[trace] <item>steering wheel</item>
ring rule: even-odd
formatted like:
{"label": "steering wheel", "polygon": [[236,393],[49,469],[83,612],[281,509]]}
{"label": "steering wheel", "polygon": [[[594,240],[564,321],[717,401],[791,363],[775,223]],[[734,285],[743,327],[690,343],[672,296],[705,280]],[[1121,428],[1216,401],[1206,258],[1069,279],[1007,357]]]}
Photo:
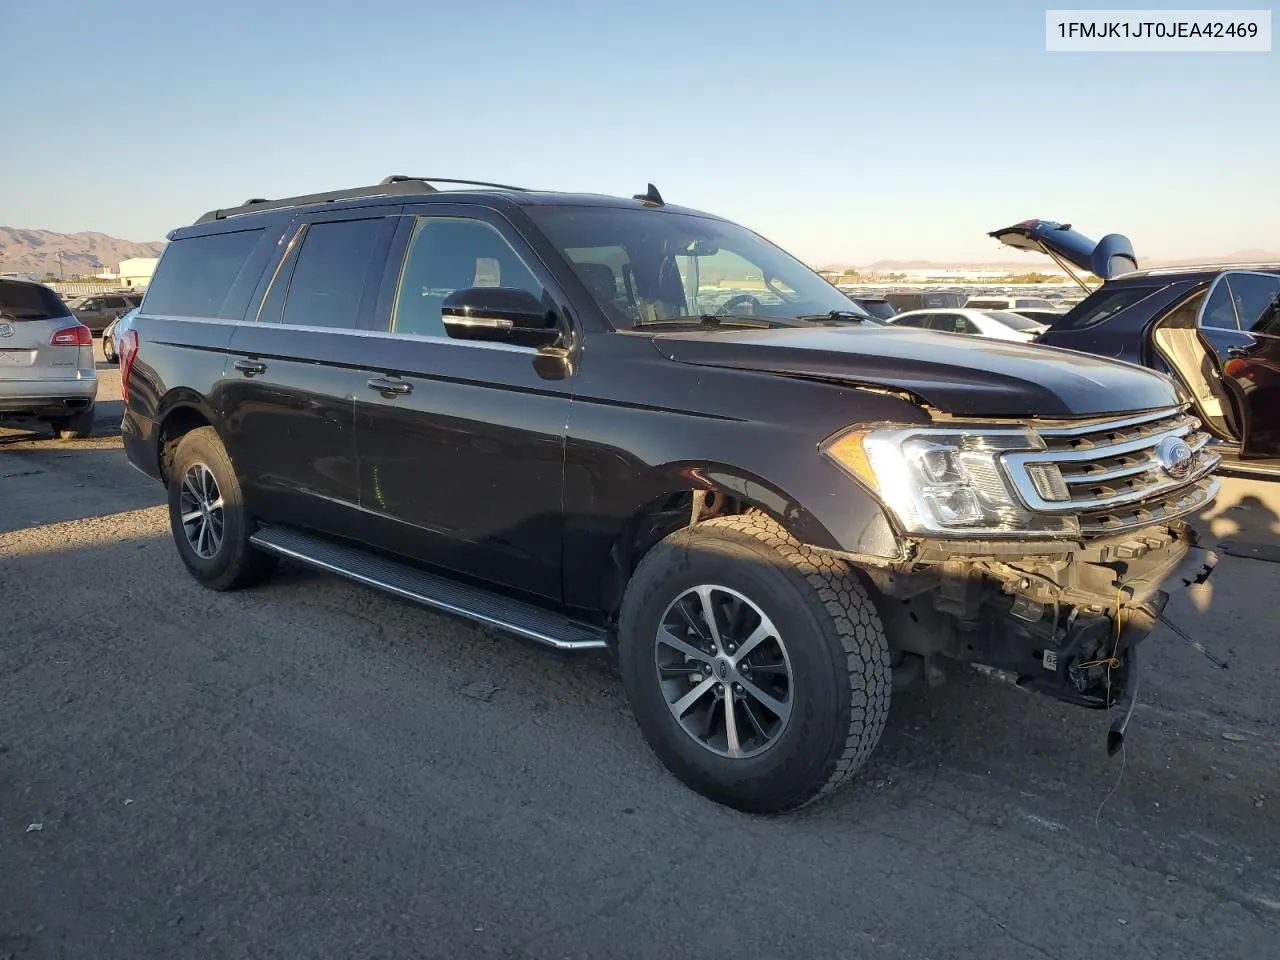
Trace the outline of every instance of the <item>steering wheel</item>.
{"label": "steering wheel", "polygon": [[731,315],[730,311],[735,307],[745,303],[750,303],[753,307],[751,315],[755,315],[755,310],[762,307],[761,303],[755,296],[748,294],[742,294],[733,297],[720,306],[716,313],[717,316],[726,316]]}

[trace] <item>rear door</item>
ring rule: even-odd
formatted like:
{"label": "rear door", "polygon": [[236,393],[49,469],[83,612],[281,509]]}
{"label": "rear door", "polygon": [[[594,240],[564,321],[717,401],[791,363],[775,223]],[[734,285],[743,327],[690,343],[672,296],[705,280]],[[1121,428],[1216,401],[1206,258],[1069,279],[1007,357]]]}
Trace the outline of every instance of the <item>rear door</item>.
{"label": "rear door", "polygon": [[93,370],[92,347],[77,348],[51,344],[52,337],[59,329],[77,324],[76,319],[52,290],[37,284],[0,280],[0,396],[14,391],[16,383],[24,381],[75,379],[79,369]]}
{"label": "rear door", "polygon": [[523,288],[550,303],[568,302],[537,256],[503,217],[479,206],[432,204],[429,215],[405,217],[388,261],[379,311],[383,333],[361,339],[357,345],[362,372],[356,407],[362,508],[369,517],[368,534],[380,547],[519,591],[557,600],[562,597],[561,551],[564,451],[573,378],[546,380],[535,368],[535,349],[507,344],[449,338],[441,320],[441,302],[455,290],[479,285]]}
{"label": "rear door", "polygon": [[1215,280],[1204,300],[1198,322],[1200,333],[1215,351],[1226,387],[1234,394],[1234,405],[1238,413],[1242,458],[1280,458],[1280,274],[1251,271],[1227,271]]}
{"label": "rear door", "polygon": [[221,396],[230,452],[258,515],[268,521],[289,523],[340,536],[356,536],[360,526],[354,419],[354,403],[366,380],[356,365],[354,344],[370,327],[377,290],[398,206],[299,217],[281,239],[286,249],[275,271],[264,279],[246,322],[236,325],[229,346],[229,363]]}

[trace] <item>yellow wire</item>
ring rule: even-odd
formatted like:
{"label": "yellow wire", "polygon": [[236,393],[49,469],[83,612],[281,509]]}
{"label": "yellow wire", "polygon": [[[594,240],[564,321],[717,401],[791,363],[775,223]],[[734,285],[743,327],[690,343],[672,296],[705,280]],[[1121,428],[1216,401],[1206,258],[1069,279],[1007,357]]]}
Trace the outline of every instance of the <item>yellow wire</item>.
{"label": "yellow wire", "polygon": [[1121,609],[1123,598],[1123,592],[1129,583],[1123,582],[1118,585],[1117,593],[1114,638],[1112,654],[1109,658],[1081,663],[1080,667],[1087,667],[1105,665],[1108,670],[1108,689],[1110,686],[1110,670],[1120,665],[1117,657],[1121,632]]}

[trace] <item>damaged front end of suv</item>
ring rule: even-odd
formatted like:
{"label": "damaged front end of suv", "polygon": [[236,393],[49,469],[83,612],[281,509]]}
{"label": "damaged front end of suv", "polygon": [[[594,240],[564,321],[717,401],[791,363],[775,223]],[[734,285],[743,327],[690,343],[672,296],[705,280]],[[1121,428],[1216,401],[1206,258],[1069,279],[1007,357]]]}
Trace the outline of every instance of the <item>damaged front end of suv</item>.
{"label": "damaged front end of suv", "polygon": [[1114,754],[1122,743],[1138,689],[1138,644],[1156,624],[1172,592],[1207,579],[1218,558],[1197,545],[1197,535],[1185,518],[1208,507],[1219,489],[1212,473],[1218,461],[1198,420],[1182,405],[1135,414],[1072,421],[966,422],[935,414],[935,425],[878,425],[839,432],[822,445],[823,453],[880,501],[895,527],[901,552],[896,558],[844,555],[870,578],[881,594],[878,606],[895,656],[895,687],[920,678],[940,681],[939,659],[983,665],[1010,675],[1018,685],[1085,707],[1114,710],[1107,749]]}

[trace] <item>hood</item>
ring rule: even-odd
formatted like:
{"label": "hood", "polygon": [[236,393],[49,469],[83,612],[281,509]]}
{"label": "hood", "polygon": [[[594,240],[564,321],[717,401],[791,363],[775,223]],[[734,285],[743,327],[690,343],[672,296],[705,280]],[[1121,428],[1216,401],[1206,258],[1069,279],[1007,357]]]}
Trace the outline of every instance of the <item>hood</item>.
{"label": "hood", "polygon": [[1110,234],[1096,242],[1074,230],[1071,225],[1042,220],[1030,220],[991,232],[990,236],[1013,248],[1042,252],[1059,261],[1063,260],[1104,280],[1109,280],[1137,269],[1137,261],[1131,242],[1124,235]]}
{"label": "hood", "polygon": [[655,335],[653,343],[666,358],[682,363],[833,380],[855,386],[869,386],[909,392],[937,409],[958,416],[987,417],[1085,417],[1169,407],[1179,400],[1169,379],[1131,364],[1044,346],[972,336],[880,327],[821,327],[797,329],[693,331]]}

